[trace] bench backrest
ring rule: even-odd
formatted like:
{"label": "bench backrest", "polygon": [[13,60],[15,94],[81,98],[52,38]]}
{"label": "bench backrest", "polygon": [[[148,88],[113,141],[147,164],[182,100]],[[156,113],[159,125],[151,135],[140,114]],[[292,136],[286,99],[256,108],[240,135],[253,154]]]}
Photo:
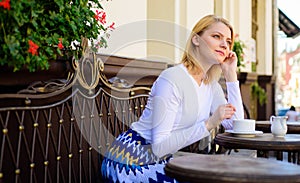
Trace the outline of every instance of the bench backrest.
{"label": "bench backrest", "polygon": [[0,143],[1,147],[0,158],[0,182],[88,182],[101,182],[100,168],[104,153],[106,149],[118,134],[126,130],[132,122],[137,120],[146,104],[150,88],[144,87],[130,87],[120,79],[115,79],[112,83],[107,79],[103,73],[104,63],[92,53],[78,61],[73,60],[73,70],[65,80],[54,80],[47,82],[37,82],[26,89],[21,91],[17,94],[0,94],[0,102],[2,103],[0,109]]}

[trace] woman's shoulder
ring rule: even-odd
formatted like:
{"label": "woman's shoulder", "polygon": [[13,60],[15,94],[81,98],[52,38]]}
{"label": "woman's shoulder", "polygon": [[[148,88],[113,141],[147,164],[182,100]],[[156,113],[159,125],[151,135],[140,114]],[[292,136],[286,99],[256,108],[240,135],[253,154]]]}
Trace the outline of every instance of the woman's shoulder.
{"label": "woman's shoulder", "polygon": [[178,64],[165,70],[161,73],[158,79],[162,79],[166,80],[172,84],[174,86],[181,89],[185,88],[189,88],[194,85],[193,84],[192,80],[183,64]]}
{"label": "woman's shoulder", "polygon": [[185,68],[183,64],[180,63],[180,64],[169,65],[168,68],[167,68],[162,72],[171,72],[175,70],[182,69],[184,69]]}
{"label": "woman's shoulder", "polygon": [[184,73],[184,66],[181,64],[176,64],[176,65],[169,67],[163,71],[162,72],[160,75],[162,77],[175,78],[175,76],[182,75],[180,74]]}

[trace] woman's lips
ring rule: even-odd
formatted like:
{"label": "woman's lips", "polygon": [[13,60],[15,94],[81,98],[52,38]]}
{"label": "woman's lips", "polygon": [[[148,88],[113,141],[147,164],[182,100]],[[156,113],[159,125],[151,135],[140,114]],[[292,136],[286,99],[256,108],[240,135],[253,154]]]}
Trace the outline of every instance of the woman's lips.
{"label": "woman's lips", "polygon": [[225,56],[225,53],[219,50],[216,50],[217,53],[222,56]]}

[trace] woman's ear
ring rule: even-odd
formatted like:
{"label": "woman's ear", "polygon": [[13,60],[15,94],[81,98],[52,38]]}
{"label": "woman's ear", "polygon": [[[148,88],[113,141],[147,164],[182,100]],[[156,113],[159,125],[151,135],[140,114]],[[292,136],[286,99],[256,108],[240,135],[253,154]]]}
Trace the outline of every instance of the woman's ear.
{"label": "woman's ear", "polygon": [[199,46],[200,44],[199,39],[200,39],[199,35],[194,35],[191,40],[192,40],[192,42],[195,46]]}

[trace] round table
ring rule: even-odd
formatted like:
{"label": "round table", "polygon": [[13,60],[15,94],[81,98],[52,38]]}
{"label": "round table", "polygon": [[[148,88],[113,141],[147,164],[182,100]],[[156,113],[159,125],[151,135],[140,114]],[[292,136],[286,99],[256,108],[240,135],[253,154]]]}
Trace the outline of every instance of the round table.
{"label": "round table", "polygon": [[261,135],[257,135],[253,137],[237,137],[230,133],[223,133],[216,136],[214,140],[216,144],[217,144],[223,148],[228,149],[247,149],[258,150],[257,157],[263,157],[268,158],[268,151],[274,151],[278,152],[277,160],[282,160],[282,152],[289,152],[289,162],[293,161],[294,163],[296,162],[300,164],[299,156],[300,148],[300,134],[286,134],[285,137],[275,137],[270,133],[264,133]]}
{"label": "round table", "polygon": [[195,155],[177,157],[171,160],[166,164],[165,171],[166,175],[175,178],[179,181],[188,182],[235,182],[270,182],[274,183],[289,182],[300,182],[300,166],[286,162],[279,161],[262,158],[254,158],[237,156],[215,155],[193,154]]}

